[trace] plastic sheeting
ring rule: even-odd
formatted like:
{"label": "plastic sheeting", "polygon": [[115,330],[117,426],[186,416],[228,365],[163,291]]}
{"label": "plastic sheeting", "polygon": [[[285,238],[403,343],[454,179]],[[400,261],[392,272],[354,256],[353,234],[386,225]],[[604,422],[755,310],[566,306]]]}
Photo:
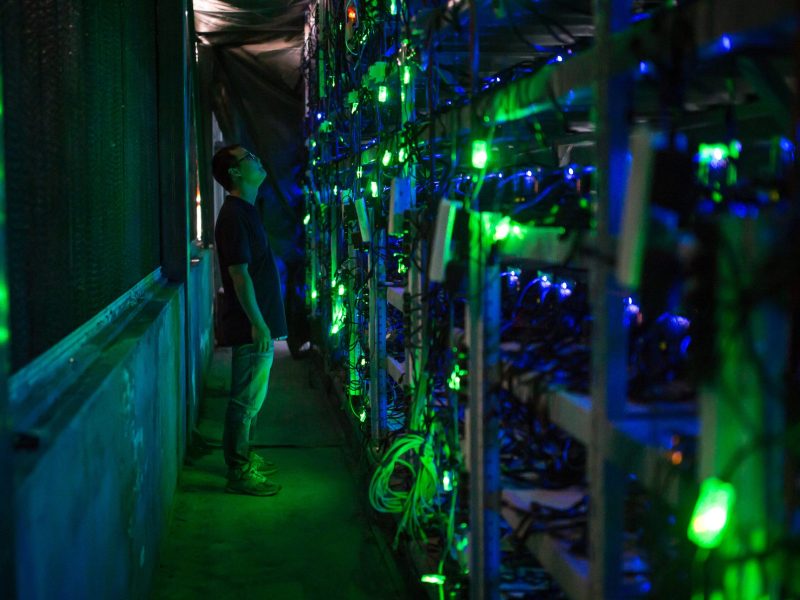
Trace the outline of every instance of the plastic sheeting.
{"label": "plastic sheeting", "polygon": [[214,111],[227,143],[237,142],[251,148],[261,157],[268,174],[259,196],[258,207],[264,217],[265,226],[279,254],[288,262],[300,260],[301,208],[299,184],[304,164],[304,152],[302,128],[304,91],[301,67],[306,3],[289,0],[249,1],[194,0],[196,38],[199,45],[201,103]]}
{"label": "plastic sheeting", "polygon": [[[307,340],[309,334],[303,305],[304,270],[301,181],[305,164],[305,151],[303,139],[304,93],[302,70],[306,1],[282,0],[193,0],[195,33],[198,46],[198,73],[201,134],[207,143],[200,145],[199,161],[208,166],[211,158],[210,114],[205,114],[213,109],[226,143],[239,143],[254,150],[263,161],[268,176],[260,191],[256,204],[282,267],[289,329],[289,346],[293,353]],[[203,190],[203,197],[211,197],[209,190]],[[203,156],[203,147],[209,152]]]}

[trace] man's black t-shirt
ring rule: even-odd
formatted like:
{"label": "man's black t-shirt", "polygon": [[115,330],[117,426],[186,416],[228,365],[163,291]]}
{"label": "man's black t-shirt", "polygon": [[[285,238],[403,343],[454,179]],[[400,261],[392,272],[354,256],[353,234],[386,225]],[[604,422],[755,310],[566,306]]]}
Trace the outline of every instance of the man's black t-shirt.
{"label": "man's black t-shirt", "polygon": [[252,280],[258,305],[273,339],[285,337],[287,333],[287,325],[281,293],[280,277],[269,242],[258,212],[253,205],[237,197],[228,195],[219,212],[215,228],[215,238],[224,291],[220,317],[221,335],[220,344],[226,346],[252,343],[251,324],[238,299],[228,269],[229,265],[248,264],[248,271]]}

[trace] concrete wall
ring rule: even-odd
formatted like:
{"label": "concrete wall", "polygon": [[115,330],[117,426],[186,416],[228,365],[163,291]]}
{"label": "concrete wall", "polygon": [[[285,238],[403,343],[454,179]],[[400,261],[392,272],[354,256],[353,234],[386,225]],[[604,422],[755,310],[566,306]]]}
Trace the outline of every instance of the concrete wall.
{"label": "concrete wall", "polygon": [[[80,352],[92,353],[94,359],[80,378],[63,393],[36,426],[41,438],[40,447],[20,454],[15,461],[16,559],[18,598],[31,599],[75,598],[142,598],[148,595],[159,544],[166,529],[183,454],[188,411],[185,340],[184,287],[161,282],[119,318],[114,332],[91,339]],[[203,307],[212,290],[200,287],[211,277],[208,256],[204,256],[192,271],[189,287],[196,300],[190,327],[197,357],[210,356],[211,316]],[[200,357],[192,367],[199,381],[207,363]]]}

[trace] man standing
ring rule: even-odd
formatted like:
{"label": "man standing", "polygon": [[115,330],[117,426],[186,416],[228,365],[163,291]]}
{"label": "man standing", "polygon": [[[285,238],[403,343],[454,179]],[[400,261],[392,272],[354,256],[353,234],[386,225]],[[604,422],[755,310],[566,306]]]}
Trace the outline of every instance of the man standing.
{"label": "man standing", "polygon": [[257,417],[266,397],[274,352],[273,339],[286,339],[287,329],[278,270],[261,218],[254,206],[258,190],[266,175],[259,158],[237,144],[220,149],[214,156],[212,163],[213,177],[229,192],[216,220],[215,239],[224,290],[224,297],[220,313],[220,344],[232,347],[232,373],[231,394],[226,413],[223,437],[224,457],[228,467],[226,492],[264,496],[274,495],[281,489],[280,485],[268,480],[266,476],[276,471],[276,466],[251,450],[250,445]]}

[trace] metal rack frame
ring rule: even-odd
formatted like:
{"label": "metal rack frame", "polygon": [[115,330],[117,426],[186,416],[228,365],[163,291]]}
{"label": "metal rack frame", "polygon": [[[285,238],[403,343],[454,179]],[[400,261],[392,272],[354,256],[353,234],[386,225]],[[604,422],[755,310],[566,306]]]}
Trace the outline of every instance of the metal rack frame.
{"label": "metal rack frame", "polygon": [[[704,52],[723,36],[735,36],[770,26],[797,27],[798,16],[791,1],[755,4],[747,0],[701,0],[632,25],[629,21],[632,0],[595,0],[595,46],[561,64],[553,64],[494,91],[474,96],[469,104],[452,109],[437,134],[443,137],[462,135],[474,126],[505,123],[556,109],[567,98],[589,102],[596,108],[592,131],[565,135],[565,140],[594,141],[598,175],[597,229],[590,241],[593,257],[579,259],[591,276],[591,303],[594,320],[592,346],[592,385],[590,397],[558,391],[546,395],[551,420],[588,447],[589,523],[590,556],[585,560],[571,555],[566,546],[545,532],[528,536],[527,546],[572,598],[619,598],[629,593],[623,583],[623,508],[629,474],[635,474],[643,487],[659,491],[670,506],[678,506],[696,493],[697,475],[671,464],[661,441],[670,431],[699,436],[704,449],[700,476],[720,469],[720,458],[712,458],[719,436],[736,434],[723,423],[728,405],[715,390],[702,402],[700,419],[685,411],[646,411],[627,403],[627,344],[621,310],[627,293],[617,282],[608,258],[615,255],[620,229],[627,176],[626,157],[630,130],[628,100],[635,85],[631,73],[641,62],[655,56],[680,24],[691,23],[697,44]],[[495,243],[484,238],[479,207],[471,207],[472,254],[469,261],[469,324],[470,372],[468,442],[469,450],[471,549],[470,559],[471,599],[499,598],[500,549],[499,520],[502,516],[515,530],[522,522],[508,490],[501,490],[497,440],[498,414],[495,392],[501,384],[499,372],[499,273],[496,255],[529,257],[558,265],[568,256],[571,248],[558,231],[542,229],[533,238]],[[406,288],[386,288],[382,266],[376,263],[370,283],[370,370],[373,437],[379,440],[385,427],[385,374],[403,384],[416,380],[408,366],[422,367],[410,349],[403,364],[385,354],[385,314],[387,302],[401,311],[409,309],[409,299],[421,296],[421,274],[411,267]],[[781,433],[772,413],[775,398],[760,398],[764,433],[775,436]],[[338,163],[344,169],[377,161],[382,147],[377,145]],[[752,469],[751,478],[769,485],[767,465]],[[525,382],[518,379],[509,383],[516,396],[526,397]],[[766,501],[751,521],[780,508]],[[428,125],[418,126],[416,140],[425,140]],[[720,383],[723,389],[734,381],[728,373]],[[424,322],[416,316],[415,331],[423,332]],[[417,148],[424,152],[426,142],[420,141]],[[422,335],[410,345],[418,347]],[[385,240],[374,247],[385,249]]]}

